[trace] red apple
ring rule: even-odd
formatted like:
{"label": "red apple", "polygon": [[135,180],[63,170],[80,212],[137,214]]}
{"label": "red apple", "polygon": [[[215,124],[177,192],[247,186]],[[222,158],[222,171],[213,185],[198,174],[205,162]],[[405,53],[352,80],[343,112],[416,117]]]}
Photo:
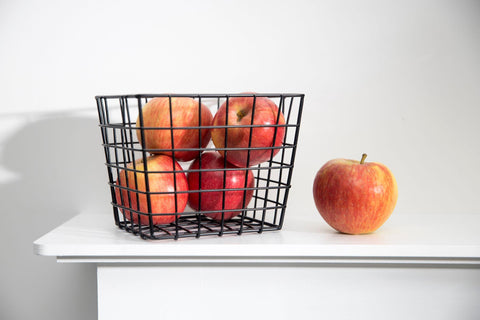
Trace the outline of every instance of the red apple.
{"label": "red apple", "polygon": [[[142,109],[143,121],[143,127],[171,128],[170,109],[170,102],[171,100],[172,118],[172,127],[199,127],[199,110],[201,110],[201,126],[211,126],[213,118],[211,111],[203,103],[199,108],[199,102],[187,97],[160,97],[151,99]],[[200,130],[198,128],[194,129],[187,129],[173,129],[174,148],[202,148],[206,146],[210,140],[211,136],[211,128],[201,128],[201,145],[199,139]],[[171,129],[144,129],[144,141],[142,141],[141,129],[137,129],[137,138],[145,149],[172,149]],[[193,150],[189,151],[174,151],[175,160],[182,161],[189,161],[199,156],[200,150]],[[172,155],[172,151],[152,151],[152,153],[159,153],[168,155]],[[140,128],[140,117],[138,117],[136,124]]]}
{"label": "red apple", "polygon": [[[127,164],[127,170],[121,170],[116,184],[123,187],[127,187],[133,190],[128,191],[124,189],[115,188],[116,200],[117,204],[145,213],[145,215],[122,209],[127,219],[136,223],[140,220],[141,224],[148,225],[149,221],[146,187],[146,177],[148,177],[148,182],[150,195],[151,211],[152,214],[159,214],[172,213],[168,215],[152,215],[153,224],[167,224],[175,221],[175,213],[182,213],[186,206],[188,199],[188,193],[178,193],[175,197],[175,191],[180,192],[188,191],[188,185],[185,173],[182,171],[182,167],[168,155],[155,155],[147,158],[147,164],[146,169],[142,159],[140,159],[134,163]],[[159,192],[169,192],[161,194],[151,194]],[[173,173],[174,165],[177,172]],[[175,200],[177,204],[175,207]]]}
{"label": "red apple", "polygon": [[[200,190],[199,186],[201,181],[201,190],[211,190],[223,189],[225,180],[225,189],[254,188],[254,178],[253,173],[249,170],[234,170],[229,170],[225,171],[224,158],[215,152],[205,152],[191,164],[189,170],[208,169],[214,169],[214,171],[202,171],[200,180],[200,175],[199,171],[192,171],[187,174],[188,183],[190,191]],[[234,191],[216,191],[194,192],[189,194],[188,204],[197,211],[230,210],[242,209],[248,205],[253,195],[253,190],[238,190]],[[242,211],[224,211],[224,220],[228,220],[239,214]],[[222,212],[218,213],[206,214],[219,222],[222,218]],[[230,169],[237,168],[227,162],[226,168]],[[222,210],[223,200],[225,196],[224,208]],[[246,186],[245,179],[248,175]]]}
{"label": "red apple", "polygon": [[364,162],[367,154],[363,154],[361,161],[342,159],[336,159],[329,161],[317,172],[313,186],[313,195],[317,209],[326,222],[339,232],[350,234],[359,234],[370,233],[378,229],[391,215],[395,207],[398,195],[397,183],[391,171],[384,164],[373,162]]}
{"label": "red apple", "polygon": [[[228,123],[227,120],[227,102],[223,103],[215,115],[213,122],[213,126],[230,126],[227,130],[227,141],[225,141],[225,128],[214,128],[212,131],[212,140],[217,148],[264,148],[281,146],[285,135],[285,127],[275,127],[275,125],[284,125],[285,121],[284,116],[272,100],[264,97],[233,97],[228,100]],[[227,161],[238,167],[247,167],[248,150],[227,150],[226,155]],[[250,150],[250,156],[248,160],[248,166],[253,166],[266,161],[270,159],[272,155],[272,149],[259,149],[255,150]],[[253,125],[260,125],[263,127],[255,127],[252,132],[251,145],[249,145],[251,127],[238,127],[252,124],[252,113],[253,115]],[[273,149],[273,156],[277,154],[280,149]],[[223,157],[226,152],[219,150]]]}

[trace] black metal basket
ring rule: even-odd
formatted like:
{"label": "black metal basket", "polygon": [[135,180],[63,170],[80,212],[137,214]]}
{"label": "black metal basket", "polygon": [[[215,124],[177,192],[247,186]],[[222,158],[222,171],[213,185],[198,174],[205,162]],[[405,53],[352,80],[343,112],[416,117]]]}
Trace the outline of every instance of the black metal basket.
{"label": "black metal basket", "polygon": [[[304,98],[303,94],[249,94],[145,94],[96,96],[100,125],[104,147],[115,222],[118,227],[146,239],[174,239],[212,235],[237,234],[280,230],[283,224],[291,182]],[[271,118],[267,123],[256,124],[258,117]],[[242,110],[241,104],[252,108]],[[181,124],[189,120],[189,125]]]}

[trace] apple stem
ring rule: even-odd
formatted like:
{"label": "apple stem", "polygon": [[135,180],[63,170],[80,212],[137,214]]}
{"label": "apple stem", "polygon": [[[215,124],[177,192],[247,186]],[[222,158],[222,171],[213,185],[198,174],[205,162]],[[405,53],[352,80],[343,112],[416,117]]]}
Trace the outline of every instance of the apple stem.
{"label": "apple stem", "polygon": [[239,121],[247,114],[242,110],[241,110],[237,112],[237,121]]}
{"label": "apple stem", "polygon": [[364,153],[363,152],[362,157],[360,161],[360,164],[364,164],[365,160],[367,156],[367,155],[368,154]]}

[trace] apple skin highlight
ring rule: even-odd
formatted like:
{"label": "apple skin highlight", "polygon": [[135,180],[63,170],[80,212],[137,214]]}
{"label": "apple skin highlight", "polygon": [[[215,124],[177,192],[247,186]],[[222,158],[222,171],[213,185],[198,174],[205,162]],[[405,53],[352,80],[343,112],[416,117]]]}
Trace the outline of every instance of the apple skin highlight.
{"label": "apple skin highlight", "polygon": [[[185,97],[158,97],[150,100],[142,109],[143,127],[156,129],[143,129],[143,139],[141,129],[136,129],[137,137],[139,141],[145,149],[149,149],[151,153],[158,154],[174,155],[176,161],[189,161],[199,156],[202,148],[206,147],[211,138],[211,128],[213,117],[212,113],[206,106],[191,98]],[[174,150],[174,152],[167,149],[172,149],[172,131],[173,133],[174,149],[199,149],[199,150]],[[140,118],[138,116],[136,124],[137,127],[141,127]],[[177,127],[196,127],[198,128],[171,129]],[[170,102],[172,113],[170,116]],[[201,124],[198,122],[201,117]],[[201,130],[197,127],[202,126]]]}
{"label": "apple skin highlight", "polygon": [[[225,210],[224,215],[224,220],[228,220],[240,214],[242,209],[248,205],[252,198],[253,194],[253,189],[245,190],[236,190],[214,191],[223,189],[225,182],[225,189],[233,189],[254,188],[254,174],[249,170],[224,170],[224,159],[216,152],[204,152],[201,157],[201,168],[200,165],[200,159],[197,159],[190,165],[189,170],[208,169],[213,169],[213,171],[202,171],[200,177],[200,171],[192,171],[188,173],[187,178],[190,192],[188,203],[193,209],[200,211],[204,211]],[[222,220],[222,212],[212,213],[206,215],[218,221]],[[226,169],[233,169],[238,168],[228,163]],[[205,192],[192,192],[201,189]]]}
{"label": "apple skin highlight", "polygon": [[390,217],[395,207],[398,196],[398,188],[395,178],[389,169],[381,163],[360,161],[343,159],[335,159],[329,161],[319,169],[315,177],[313,187],[313,195],[316,207],[320,214],[330,226],[341,233],[354,234],[362,234],[374,232]]}
{"label": "apple skin highlight", "polygon": [[[127,220],[144,225],[149,225],[149,211],[147,197],[150,197],[152,220],[153,224],[167,224],[175,221],[175,213],[179,214],[183,212],[187,204],[188,198],[188,185],[185,173],[182,170],[181,166],[169,156],[165,155],[157,155],[148,157],[146,167],[142,158],[127,165],[127,170],[121,170],[116,185],[124,188],[115,187],[116,202],[118,205],[141,212],[141,214],[120,207],[120,211],[124,213]],[[147,194],[146,179],[147,174],[149,190],[151,194]],[[171,172],[174,166],[176,173]],[[161,194],[154,194],[157,192],[166,192]],[[132,190],[122,189],[128,188]]]}
{"label": "apple skin highlight", "polygon": [[[223,126],[228,125],[227,134],[227,140],[225,140],[225,128],[214,128],[212,131],[212,139],[216,148],[258,148],[260,149],[250,150],[250,156],[248,156],[248,150],[219,150],[220,154],[228,159],[226,160],[237,167],[250,167],[269,160],[272,155],[272,149],[261,149],[259,148],[281,147],[285,134],[285,127],[274,125],[285,125],[285,120],[283,114],[272,100],[264,97],[233,97],[228,100],[228,115],[227,112],[227,102],[224,102],[215,115],[213,122],[213,126]],[[262,126],[253,128],[239,126],[249,126],[253,124]],[[273,156],[277,155],[280,149],[273,149]],[[250,142],[250,131],[252,137]]]}

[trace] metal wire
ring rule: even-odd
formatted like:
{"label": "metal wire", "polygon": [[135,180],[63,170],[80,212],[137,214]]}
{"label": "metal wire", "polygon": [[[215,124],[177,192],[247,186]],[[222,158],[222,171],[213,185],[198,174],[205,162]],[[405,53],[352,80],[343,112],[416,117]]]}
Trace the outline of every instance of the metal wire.
{"label": "metal wire", "polygon": [[[281,229],[284,221],[294,165],[304,100],[304,94],[288,94],[256,93],[252,94],[137,94],[96,96],[102,142],[104,150],[115,224],[121,229],[145,239],[173,239],[208,236],[239,235],[246,233],[259,233]],[[142,111],[144,106],[154,98],[168,99],[169,125],[161,127],[147,126]],[[174,101],[177,97],[193,99],[198,107],[198,124],[190,126],[176,126],[174,116]],[[229,125],[228,115],[234,99],[248,98],[252,105],[250,124]],[[266,125],[255,124],[254,119],[258,106],[265,99],[269,99],[277,106],[278,110],[273,123]],[[178,130],[198,130],[198,147],[176,147],[174,134]],[[146,145],[146,135],[161,131],[170,132],[170,148],[153,148]],[[207,152],[223,152],[223,168],[204,168],[201,155]],[[149,168],[148,159],[159,153],[166,153],[173,159],[172,167],[159,169]],[[208,108],[214,117],[223,104],[226,110],[225,123],[203,125],[203,108]],[[233,128],[246,130],[248,145],[240,147],[229,145],[229,133]],[[211,134],[214,129],[222,131],[225,146],[220,147],[210,144],[202,146],[203,133]],[[268,129],[273,132],[272,144],[267,146],[252,146],[256,138],[254,130]],[[173,185],[171,190],[157,190],[151,179],[155,179],[156,175],[173,175]],[[159,197],[169,197],[175,200],[171,212],[156,212],[153,204]],[[230,152],[246,151],[246,167],[235,167],[228,162]],[[212,188],[201,184],[207,175],[220,171],[223,179],[220,187]],[[191,174],[198,174],[198,188],[193,190],[181,190],[182,178]],[[199,169],[188,168],[193,161],[180,162],[176,154],[187,152],[197,153]],[[227,187],[227,174],[240,174],[244,177],[243,186],[235,188]],[[198,211],[188,206],[183,210],[179,200],[198,194]],[[204,196],[219,195],[220,209],[204,208]],[[243,194],[240,208],[228,208],[227,198],[235,192]],[[261,151],[270,155],[268,160],[251,166],[252,154]],[[249,187],[248,178],[253,174],[254,184]],[[283,139],[279,145],[275,145],[276,139],[283,134]],[[168,222],[161,224],[154,223],[163,217]],[[228,220],[224,217],[235,213],[239,214]],[[140,205],[144,198],[147,205]],[[215,219],[211,215],[217,215],[222,217]]]}

